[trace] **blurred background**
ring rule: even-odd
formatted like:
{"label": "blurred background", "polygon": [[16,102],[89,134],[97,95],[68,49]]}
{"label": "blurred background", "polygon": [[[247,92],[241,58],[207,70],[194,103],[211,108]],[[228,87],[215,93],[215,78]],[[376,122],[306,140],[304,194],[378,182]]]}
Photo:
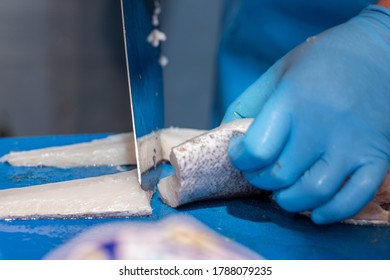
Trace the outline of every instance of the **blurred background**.
{"label": "blurred background", "polygon": [[[125,132],[131,130],[125,59],[123,45],[120,4],[120,0],[0,0],[0,137],[9,136],[51,135],[66,134],[115,132]],[[222,0],[161,0],[161,30],[167,34],[168,40],[163,43],[162,53],[168,57],[169,62],[164,71],[164,79],[166,126],[192,127],[205,129],[210,127],[212,99],[214,90],[215,66]]]}

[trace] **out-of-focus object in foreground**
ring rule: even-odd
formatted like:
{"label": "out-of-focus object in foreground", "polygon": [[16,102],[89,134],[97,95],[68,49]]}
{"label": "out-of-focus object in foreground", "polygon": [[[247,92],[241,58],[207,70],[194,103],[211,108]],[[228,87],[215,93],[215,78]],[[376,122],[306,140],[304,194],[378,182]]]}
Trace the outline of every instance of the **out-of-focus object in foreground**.
{"label": "out-of-focus object in foreground", "polygon": [[56,249],[47,255],[45,259],[70,259],[74,260],[87,259],[111,259],[134,260],[144,260],[205,259],[262,259],[262,257],[245,247],[231,240],[220,235],[193,218],[186,216],[172,216],[161,221],[149,223],[141,222],[120,223],[116,224],[114,223],[98,226],[80,235],[66,244]]}

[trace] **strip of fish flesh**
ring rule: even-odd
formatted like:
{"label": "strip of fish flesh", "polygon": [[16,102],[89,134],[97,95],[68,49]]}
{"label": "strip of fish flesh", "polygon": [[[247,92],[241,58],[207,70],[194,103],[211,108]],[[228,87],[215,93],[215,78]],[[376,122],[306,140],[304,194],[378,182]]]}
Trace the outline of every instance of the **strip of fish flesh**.
{"label": "strip of fish flesh", "polygon": [[[243,196],[250,196],[260,193],[259,189],[251,187],[239,172],[233,168],[228,158],[227,151],[230,139],[235,135],[244,134],[252,121],[251,119],[242,119],[221,126],[217,128],[185,142],[173,148],[171,152],[170,159],[171,163],[175,170],[175,174],[160,180],[158,187],[161,199],[167,204],[172,207],[178,207],[182,205],[196,201],[210,199]],[[344,221],[345,223],[362,224],[371,224],[390,225],[390,175],[388,175],[384,181],[375,198],[357,215],[351,219]]]}
{"label": "strip of fish flesh", "polygon": [[48,254],[44,259],[52,259],[59,260],[68,259],[73,260],[98,259],[107,260],[111,259],[130,260],[166,260],[191,259],[198,260],[202,259],[215,260],[262,259],[262,257],[253,251],[223,236],[212,230],[196,219],[185,216],[179,215],[169,217],[157,222],[148,222],[110,223],[103,225],[97,226],[81,234],[65,244],[57,248]]}
{"label": "strip of fish flesh", "polygon": [[227,152],[229,141],[233,136],[245,133],[252,121],[251,119],[244,119],[226,124],[185,142],[171,149],[170,161],[175,171],[174,175],[161,179],[158,185],[158,189],[162,200],[171,207],[176,207],[188,203],[201,200],[245,196],[263,193],[257,188],[252,187],[243,177],[241,173],[231,165]]}
{"label": "strip of fish flesh", "polygon": [[67,168],[83,166],[125,165],[135,163],[134,144],[133,134],[128,133],[114,135],[84,143],[36,149],[29,151],[11,152],[3,156],[0,160],[3,162],[7,162],[14,166],[26,166],[30,167],[41,166],[49,166],[61,168]]}
{"label": "strip of fish flesh", "polygon": [[[89,142],[31,150],[32,151],[11,152],[0,158],[0,162],[7,162],[14,166],[26,166],[30,167],[39,166],[48,166],[60,168],[66,168],[88,166],[107,166],[130,165],[136,164],[134,148],[134,138],[132,133],[124,133],[106,137],[106,138],[94,140]],[[146,136],[140,139],[141,148],[140,155],[146,155],[143,160],[149,160],[148,166],[153,167],[153,162],[147,151],[151,146],[156,147],[156,159],[158,162],[162,160],[169,160],[170,147],[177,145],[204,132],[203,130],[170,128],[166,128]],[[161,149],[160,141],[163,144]]]}
{"label": "strip of fish flesh", "polygon": [[152,210],[150,204],[151,193],[143,191],[138,183],[136,170],[132,170],[111,175],[107,175],[90,178],[67,181],[19,188],[0,190],[0,219],[24,219],[47,218],[65,218],[82,217],[86,218],[99,217],[124,217],[152,215]]}

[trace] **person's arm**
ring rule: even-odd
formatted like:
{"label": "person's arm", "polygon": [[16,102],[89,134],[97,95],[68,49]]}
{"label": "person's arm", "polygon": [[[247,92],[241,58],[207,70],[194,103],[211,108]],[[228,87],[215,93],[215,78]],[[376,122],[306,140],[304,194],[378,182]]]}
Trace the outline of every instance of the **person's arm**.
{"label": "person's arm", "polygon": [[385,7],[389,9],[390,9],[390,0],[380,0],[379,2],[378,0],[378,5]]}

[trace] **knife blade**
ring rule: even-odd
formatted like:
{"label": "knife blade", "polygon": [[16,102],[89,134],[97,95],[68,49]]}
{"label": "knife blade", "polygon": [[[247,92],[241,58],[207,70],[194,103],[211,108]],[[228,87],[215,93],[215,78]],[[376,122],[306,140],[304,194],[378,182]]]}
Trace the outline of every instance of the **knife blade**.
{"label": "knife blade", "polygon": [[[159,63],[160,53],[160,48],[153,46],[147,42],[147,38],[154,28],[152,23],[154,7],[154,0],[121,0],[123,29],[126,57],[127,70],[130,99],[130,105],[132,117],[133,132],[135,139],[135,149],[137,164],[138,178],[139,182],[144,190],[153,190],[158,182],[161,173],[160,169],[156,167],[155,156],[157,148],[152,146],[142,148],[143,155],[140,155],[140,144],[139,139],[144,136],[164,127],[163,81],[162,72],[162,68]],[[146,165],[147,160],[142,160],[140,156],[145,157],[149,156],[153,158],[154,168],[148,169]]]}

